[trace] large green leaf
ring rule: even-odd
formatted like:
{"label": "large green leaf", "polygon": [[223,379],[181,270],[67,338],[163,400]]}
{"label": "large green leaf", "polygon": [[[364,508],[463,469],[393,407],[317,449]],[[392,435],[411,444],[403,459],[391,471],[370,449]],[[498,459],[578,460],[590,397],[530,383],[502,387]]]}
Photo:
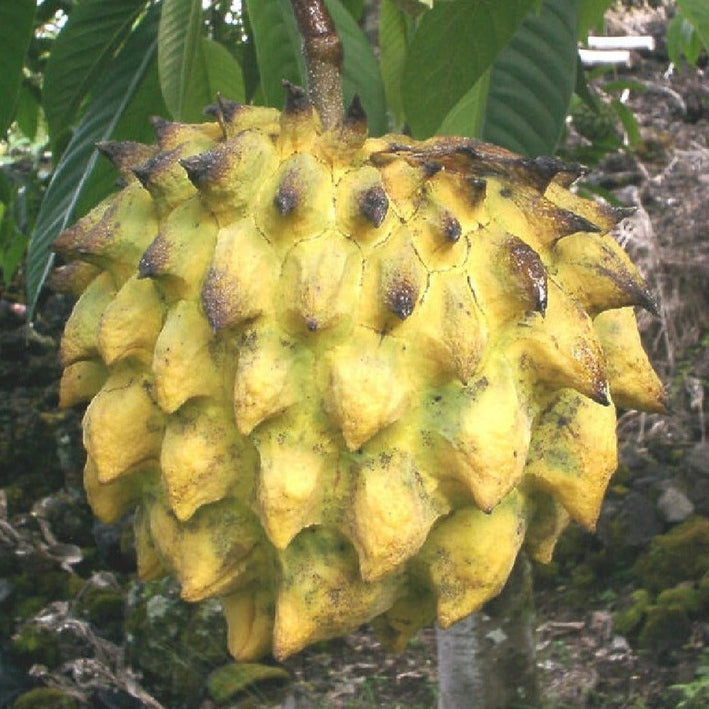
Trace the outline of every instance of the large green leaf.
{"label": "large green leaf", "polygon": [[540,13],[530,15],[493,66],[482,135],[484,139],[531,156],[553,153],[560,138],[575,84],[577,61],[577,31],[579,0],[545,0]]}
{"label": "large green leaf", "polygon": [[380,135],[387,130],[386,102],[381,74],[370,43],[348,11],[339,0],[325,0],[342,43],[344,54],[343,79],[343,94],[347,105],[354,95],[358,95],[367,115],[369,131],[374,135]]}
{"label": "large green leaf", "polygon": [[415,137],[428,137],[439,127],[448,113],[473,86],[506,45],[537,0],[508,0],[504,2],[489,0],[453,0],[436,4],[433,9],[423,15],[409,48],[402,82],[402,97],[407,120]]}
{"label": "large green leaf", "polygon": [[705,47],[709,49],[709,2],[706,0],[677,0],[677,4],[685,18],[693,25],[696,31]]}
{"label": "large green leaf", "polygon": [[111,138],[117,125],[148,72],[157,52],[157,6],[146,17],[130,37],[92,96],[84,116],[58,164],[41,205],[30,243],[27,262],[27,285],[30,316],[34,310],[40,291],[53,262],[53,255],[48,254],[55,237],[74,219],[77,204],[97,160],[96,142]]}
{"label": "large green leaf", "polygon": [[613,4],[614,0],[580,0],[578,11],[578,29],[577,37],[583,41],[587,37],[589,30],[595,28],[602,29],[605,14],[609,7]]}
{"label": "large green leaf", "polygon": [[4,137],[9,126],[13,119],[17,96],[22,80],[22,69],[24,65],[25,56],[32,35],[35,6],[34,0],[4,0],[0,5],[0,65],[2,69],[0,73],[0,138]]}
{"label": "large green leaf", "polygon": [[305,86],[306,78],[305,64],[301,54],[301,40],[289,1],[285,0],[246,0],[246,6],[254,38],[260,78],[260,85],[266,105],[281,107],[284,100],[283,79],[288,80],[297,85]]}
{"label": "large green leaf", "polygon": [[202,37],[202,49],[207,73],[208,95],[203,107],[209,103],[213,103],[218,93],[232,101],[245,102],[245,90],[243,74],[240,65],[234,56],[221,43]]}
{"label": "large green leaf", "polygon": [[458,135],[477,138],[481,136],[485,119],[490,81],[491,68],[488,68],[469,91],[463,96],[447,115],[436,133],[440,135]]}
{"label": "large green leaf", "polygon": [[127,37],[137,17],[146,5],[146,0],[124,0],[117,2],[110,0],[82,0],[72,11],[68,21],[54,43],[47,64],[43,84],[43,105],[50,135],[54,139],[70,127],[83,100],[103,76],[117,49]]}
{"label": "large green leaf", "polygon": [[382,0],[380,12],[379,28],[380,66],[388,106],[397,128],[404,122],[404,112],[401,91],[402,78],[405,62],[408,38],[412,20],[390,0]]}
{"label": "large green leaf", "polygon": [[158,61],[160,81],[164,99],[173,119],[183,121],[195,121],[199,119],[202,108],[208,101],[203,90],[208,83],[207,70],[201,46],[202,24],[202,9],[201,0],[164,0],[158,34]]}

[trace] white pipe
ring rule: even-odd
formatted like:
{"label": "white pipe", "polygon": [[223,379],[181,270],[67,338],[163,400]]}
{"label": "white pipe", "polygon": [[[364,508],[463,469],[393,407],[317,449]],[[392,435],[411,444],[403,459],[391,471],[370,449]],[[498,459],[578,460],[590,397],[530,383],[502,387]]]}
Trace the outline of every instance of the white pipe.
{"label": "white pipe", "polygon": [[586,43],[589,49],[608,50],[644,50],[651,51],[655,49],[655,39],[651,36],[589,36]]}
{"label": "white pipe", "polygon": [[578,52],[584,66],[613,65],[629,65],[631,54],[629,50],[604,50],[586,49],[580,48]]}

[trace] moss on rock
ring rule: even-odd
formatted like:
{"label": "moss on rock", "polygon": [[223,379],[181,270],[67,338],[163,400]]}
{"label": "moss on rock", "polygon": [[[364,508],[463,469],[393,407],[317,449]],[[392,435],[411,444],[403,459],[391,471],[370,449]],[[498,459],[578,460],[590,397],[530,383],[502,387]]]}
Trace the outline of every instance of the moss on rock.
{"label": "moss on rock", "polygon": [[656,605],[648,609],[647,618],[638,637],[638,643],[641,648],[659,656],[683,646],[688,640],[691,634],[692,626],[687,613],[683,608],[673,605],[668,606]]}
{"label": "moss on rock", "polygon": [[617,632],[626,637],[633,636],[637,631],[646,616],[648,608],[651,606],[651,597],[649,592],[645,589],[638,589],[631,594],[629,605],[616,613],[614,617],[614,628]]}
{"label": "moss on rock", "polygon": [[685,581],[699,581],[709,570],[709,519],[702,516],[693,516],[665,533],[654,538],[648,551],[639,558],[632,569],[640,580],[643,586],[656,594],[666,589],[672,588]]}
{"label": "moss on rock", "polygon": [[30,690],[17,697],[12,705],[12,709],[79,709],[80,705],[76,698],[69,695],[58,689],[52,688],[43,687]]}

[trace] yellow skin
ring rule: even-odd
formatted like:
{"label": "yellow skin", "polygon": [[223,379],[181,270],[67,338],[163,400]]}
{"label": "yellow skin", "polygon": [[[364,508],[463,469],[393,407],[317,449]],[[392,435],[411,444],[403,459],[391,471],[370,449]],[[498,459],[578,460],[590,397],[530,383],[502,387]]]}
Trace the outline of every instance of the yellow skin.
{"label": "yellow skin", "polygon": [[104,145],[128,184],[59,238],[56,250],[71,262],[54,276],[57,287],[81,294],[62,341],[62,405],[91,401],[84,417],[87,494],[97,515],[111,521],[135,507],[139,573],[146,579],[173,572],[187,600],[221,596],[229,626],[229,649],[240,660],[272,653],[280,659],[319,639],[337,636],[371,620],[388,646],[399,650],[416,630],[434,619],[447,626],[480,607],[501,589],[521,547],[545,561],[570,518],[593,528],[607,482],[616,465],[614,401],[625,407],[661,410],[663,389],[642,351],[630,305],[653,305],[641,278],[608,233],[615,221],[613,212],[577,198],[567,189],[575,170],[558,162],[526,160],[493,146],[450,137],[417,143],[401,135],[366,140],[366,125],[356,111],[326,134],[301,93],[291,87],[286,111],[219,104],[216,122],[193,126],[157,121],[158,146]]}

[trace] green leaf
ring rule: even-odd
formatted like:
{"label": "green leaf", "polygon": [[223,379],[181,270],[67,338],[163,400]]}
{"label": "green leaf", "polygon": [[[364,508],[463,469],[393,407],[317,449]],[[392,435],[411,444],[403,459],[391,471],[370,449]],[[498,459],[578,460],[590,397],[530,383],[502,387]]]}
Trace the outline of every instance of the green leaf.
{"label": "green leaf", "polygon": [[37,132],[39,115],[39,104],[35,92],[31,87],[24,83],[21,88],[18,95],[15,119],[18,127],[25,137],[32,141],[34,140]]}
{"label": "green leaf", "polygon": [[245,102],[245,91],[243,73],[237,60],[221,43],[202,37],[202,48],[208,79],[208,100],[203,106],[209,102],[213,102],[218,94],[234,101]]}
{"label": "green leaf", "polygon": [[406,56],[408,38],[412,21],[394,4],[393,0],[382,0],[380,12],[379,28],[380,67],[387,103],[397,127],[403,124],[404,112],[401,91],[402,78]]}
{"label": "green leaf", "polygon": [[0,283],[4,288],[9,286],[25,254],[27,247],[27,236],[17,228],[9,214],[3,215],[4,208],[0,204],[0,273],[1,271]]}
{"label": "green leaf", "polygon": [[578,24],[578,32],[577,37],[583,41],[588,36],[589,30],[594,29],[599,31],[603,29],[604,19],[605,13],[612,4],[614,0],[581,0],[578,11],[579,15]]}
{"label": "green leaf", "polygon": [[667,52],[671,62],[677,66],[681,64],[683,56],[690,65],[695,65],[698,60],[701,53],[702,43],[696,31],[691,23],[678,12],[672,18],[668,24],[666,36],[667,46]]}
{"label": "green leaf", "polygon": [[3,170],[0,168],[0,204],[8,205],[13,200],[14,190],[13,184]]}
{"label": "green leaf", "polygon": [[301,54],[301,40],[289,0],[245,0],[253,33],[260,77],[260,84],[266,105],[281,108],[284,101],[284,92],[282,83],[284,79],[301,86],[306,86],[306,73],[304,61]]}
{"label": "green leaf", "polygon": [[441,124],[448,113],[473,86],[507,44],[534,4],[536,0],[509,0],[505,2],[454,0],[436,4],[434,8],[423,15],[410,45],[403,76],[402,95],[406,117],[414,135],[418,137],[429,137]]}
{"label": "green leaf", "polygon": [[706,0],[677,0],[677,4],[683,16],[691,23],[702,42],[705,48],[709,49],[709,2]]}
{"label": "green leaf", "polygon": [[484,139],[523,154],[534,156],[553,153],[561,135],[575,85],[577,61],[576,31],[579,0],[545,0],[540,13],[530,15],[493,66],[485,122],[482,133]]}
{"label": "green leaf", "polygon": [[128,35],[137,17],[146,5],[145,0],[126,0],[118,3],[107,0],[84,0],[73,8],[68,21],[56,40],[48,59],[43,84],[43,105],[50,136],[54,140],[72,125],[82,101],[103,76],[116,51]]}
{"label": "green leaf", "polygon": [[151,11],[132,34],[97,88],[78,127],[58,164],[41,205],[30,243],[27,261],[27,280],[28,300],[31,318],[41,289],[54,260],[49,253],[51,243],[75,216],[76,206],[97,160],[96,142],[111,138],[117,125],[144,78],[157,52],[157,11]]}
{"label": "green leaf", "polygon": [[639,125],[636,117],[633,111],[619,100],[615,99],[610,103],[619,117],[626,135],[627,144],[631,147],[637,147],[641,139],[641,134]]}
{"label": "green leaf", "polygon": [[369,131],[371,135],[380,135],[387,130],[386,103],[384,88],[378,64],[375,58],[369,41],[347,10],[339,0],[325,0],[342,43],[344,52],[343,81],[343,93],[346,106],[356,93],[359,97],[367,115]]}
{"label": "green leaf", "polygon": [[342,0],[343,4],[346,8],[352,17],[355,21],[359,22],[362,18],[364,7],[364,0]]}
{"label": "green leaf", "polygon": [[35,7],[35,0],[6,0],[0,3],[0,65],[2,69],[0,73],[0,138],[4,137],[9,126],[13,119],[17,96],[22,80],[22,71],[28,46],[32,36]]}
{"label": "green leaf", "polygon": [[201,48],[202,20],[202,11],[201,0],[164,0],[158,34],[158,63],[161,87],[164,99],[172,118],[181,121],[199,121],[202,109],[207,101],[201,99],[201,88],[207,84],[207,71]]}
{"label": "green leaf", "polygon": [[476,83],[458,102],[448,114],[439,128],[436,132],[440,135],[460,135],[470,137],[480,137],[484,123],[490,82],[491,69],[487,69]]}

